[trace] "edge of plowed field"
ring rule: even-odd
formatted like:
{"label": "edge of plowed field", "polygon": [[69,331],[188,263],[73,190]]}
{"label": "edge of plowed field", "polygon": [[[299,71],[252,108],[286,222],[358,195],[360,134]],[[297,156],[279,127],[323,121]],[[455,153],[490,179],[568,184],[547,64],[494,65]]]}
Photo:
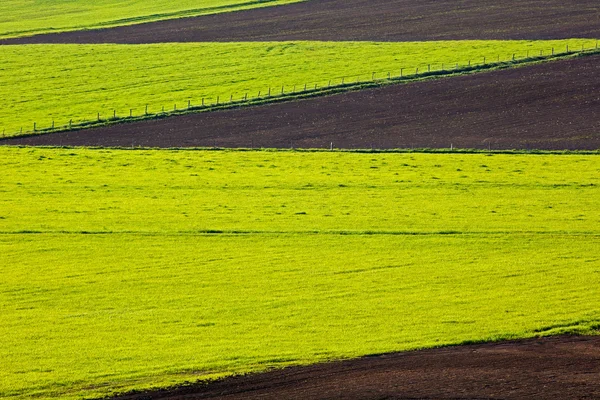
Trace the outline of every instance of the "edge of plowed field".
{"label": "edge of plowed field", "polygon": [[383,398],[406,399],[422,398],[453,399],[458,397],[471,399],[488,398],[531,398],[545,399],[566,398],[594,398],[600,394],[600,336],[563,335],[473,343],[396,353],[372,355],[354,359],[283,368],[262,373],[235,376],[150,391],[131,392],[108,398],[115,400],[161,399],[165,400],[198,399],[333,399],[378,399]]}

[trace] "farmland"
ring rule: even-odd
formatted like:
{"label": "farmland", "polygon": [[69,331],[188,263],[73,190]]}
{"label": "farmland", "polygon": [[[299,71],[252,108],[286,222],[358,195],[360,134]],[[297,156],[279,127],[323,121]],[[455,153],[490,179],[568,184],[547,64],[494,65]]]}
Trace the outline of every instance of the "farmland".
{"label": "farmland", "polygon": [[195,399],[292,400],[418,398],[582,399],[600,397],[600,59],[600,10],[596,0],[434,0],[154,0],[42,1],[6,0],[0,4],[0,329],[0,398],[16,400],[50,399],[174,400]]}
{"label": "farmland", "polygon": [[295,0],[246,1],[242,0],[183,0],[175,2],[163,2],[155,0],[146,1],[138,0],[130,1],[116,0],[95,0],[94,2],[65,0],[41,1],[34,2],[25,0],[3,0],[0,4],[0,37],[16,37],[51,32],[56,32],[115,26],[141,23],[145,22],[241,10],[245,9],[290,3]]}
{"label": "farmland", "polygon": [[333,142],[334,147],[350,149],[439,148],[511,149],[580,150],[596,150],[600,148],[600,115],[597,111],[600,81],[596,79],[600,71],[598,56],[588,56],[449,78],[413,82],[282,103],[176,116],[157,120],[149,120],[5,140],[0,143],[18,145],[145,147],[164,147],[329,148]]}
{"label": "farmland", "polygon": [[0,59],[5,67],[0,72],[0,106],[4,111],[0,120],[0,129],[6,137],[35,129],[49,128],[54,121],[57,127],[88,120],[104,119],[172,110],[186,108],[189,102],[199,106],[204,98],[207,103],[230,101],[232,95],[236,101],[247,95],[253,97],[280,93],[282,88],[288,92],[319,86],[359,80],[368,81],[374,78],[385,78],[389,72],[393,76],[414,74],[417,70],[464,67],[468,64],[492,63],[530,56],[548,55],[569,50],[596,49],[596,40],[572,39],[549,41],[465,41],[390,43],[310,42],[157,44],[153,45],[36,45],[0,47]]}
{"label": "farmland", "polygon": [[132,44],[178,42],[247,41],[287,41],[308,40],[331,41],[412,41],[493,39],[502,40],[539,39],[563,39],[577,37],[600,38],[600,21],[597,0],[582,0],[566,2],[562,0],[525,0],[517,2],[513,0],[424,0],[309,0],[279,7],[271,7],[192,18],[186,18],[99,30],[70,32],[7,40],[0,42],[17,44],[32,43],[127,43]]}
{"label": "farmland", "polygon": [[1,147],[2,170],[9,171],[0,182],[0,260],[3,267],[0,359],[5,367],[0,373],[0,396],[14,399],[97,396],[120,390],[166,385],[183,381],[361,355],[475,341],[567,332],[591,333],[600,323],[598,250],[600,219],[597,213],[600,164],[596,155],[520,155],[309,152],[41,149]]}

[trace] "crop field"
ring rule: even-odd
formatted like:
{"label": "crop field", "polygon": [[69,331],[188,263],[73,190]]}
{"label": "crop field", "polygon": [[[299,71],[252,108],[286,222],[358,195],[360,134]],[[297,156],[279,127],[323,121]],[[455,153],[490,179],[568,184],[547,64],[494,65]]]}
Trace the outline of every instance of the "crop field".
{"label": "crop field", "polygon": [[202,15],[260,7],[290,3],[297,0],[183,0],[175,2],[169,2],[153,0],[135,0],[131,1],[117,0],[96,0],[92,2],[79,0],[62,0],[42,1],[20,0],[3,0],[0,4],[0,38],[15,37],[52,32],[56,32],[124,25],[167,19]]}
{"label": "crop field", "polygon": [[0,182],[0,262],[2,266],[0,332],[0,397],[19,399],[96,397],[119,391],[169,385],[186,381],[370,354],[468,342],[568,332],[593,333],[600,325],[600,259],[597,252],[600,241],[600,160],[597,155],[553,155],[134,150],[31,148],[1,147],[0,158],[4,174]]}
{"label": "crop field", "polygon": [[0,43],[120,43],[139,44],[144,43],[236,41],[293,41],[304,40],[337,41],[415,41],[493,39],[502,40],[541,39],[563,39],[577,37],[600,39],[600,11],[596,0],[580,0],[566,2],[562,0],[465,0],[430,0],[426,1],[404,0],[309,0],[276,7],[266,7],[230,13],[179,19],[89,31],[67,32],[4,40],[0,39]]}
{"label": "crop field", "polygon": [[0,71],[0,108],[4,111],[0,117],[0,134],[10,136],[33,131],[52,127],[63,127],[85,121],[118,117],[138,116],[185,108],[190,105],[210,104],[245,98],[280,94],[282,89],[288,93],[316,87],[359,81],[413,74],[421,71],[458,68],[478,64],[512,60],[513,56],[521,58],[585,49],[596,49],[597,42],[588,38],[550,41],[463,41],[394,43],[308,42],[159,44],[153,45],[33,45],[0,46],[0,59],[4,66]]}
{"label": "crop field", "polygon": [[463,148],[493,150],[511,149],[576,150],[600,150],[600,116],[598,112],[600,80],[596,79],[600,71],[600,55],[571,57],[564,59],[441,79],[417,80],[398,85],[388,85],[282,102],[221,110],[217,112],[190,113],[163,118],[108,125],[104,122],[85,129],[3,139],[0,143],[11,145],[56,146],[152,147],[171,148],[194,147],[297,148],[320,148],[371,149]]}
{"label": "crop field", "polygon": [[0,399],[21,400],[180,400],[192,398],[243,400],[296,400],[410,398],[600,399],[600,48],[600,10],[596,0],[427,0],[147,0],[3,0],[0,4],[0,254]]}

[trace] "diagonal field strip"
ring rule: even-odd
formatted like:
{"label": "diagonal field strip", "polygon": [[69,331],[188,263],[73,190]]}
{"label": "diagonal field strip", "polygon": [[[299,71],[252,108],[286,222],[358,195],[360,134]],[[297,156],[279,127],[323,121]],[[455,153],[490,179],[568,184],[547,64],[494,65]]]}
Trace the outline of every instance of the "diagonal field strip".
{"label": "diagonal field strip", "polygon": [[[311,90],[335,87],[348,90],[352,84],[385,80],[402,76],[418,78],[429,74],[468,71],[512,64],[515,60],[528,61],[564,53],[597,50],[597,40],[571,39],[552,41],[466,41],[386,43],[343,42],[191,43],[147,45],[37,45],[0,47],[0,61],[5,65],[0,71],[0,130],[4,137],[57,129],[69,129],[79,124],[121,122],[131,117],[153,118],[193,107],[199,110],[210,104],[216,105],[247,100],[252,103],[268,101],[285,92],[289,96],[315,95]],[[243,105],[249,102],[242,101],[231,105]]]}
{"label": "diagonal field strip", "polygon": [[135,150],[2,147],[0,153],[3,174],[0,184],[0,307],[0,363],[0,397],[13,399],[92,398],[129,390],[165,386],[193,380],[356,356],[467,342],[570,332],[591,333],[600,322],[599,217],[600,158],[596,155],[458,154]]}
{"label": "diagonal field strip", "polygon": [[401,151],[393,149],[436,148],[435,152],[454,152],[458,149],[520,149],[521,153],[533,149],[556,150],[600,150],[600,123],[597,94],[600,89],[598,56],[565,59],[526,66],[454,77],[450,79],[431,79],[399,85],[389,85],[328,96],[211,112],[204,112],[70,131],[0,140],[3,145],[135,147],[182,148],[251,148],[350,149]]}
{"label": "diagonal field strip", "polygon": [[4,0],[0,5],[0,37],[13,37],[34,35],[43,33],[79,30],[136,24],[153,21],[219,13],[243,10],[252,8],[288,4],[295,0],[181,0],[176,2],[142,1],[96,0],[92,3],[83,1],[54,0],[51,4],[44,2],[38,3],[21,0]]}
{"label": "diagonal field strip", "polygon": [[600,38],[600,22],[597,0],[566,1],[561,0],[463,0],[459,2],[454,0],[310,0],[293,4],[194,18],[188,18],[100,30],[80,31],[5,40],[0,43],[128,43],[132,44],[178,42],[315,40],[330,41],[413,41],[491,39],[562,39],[572,37]]}

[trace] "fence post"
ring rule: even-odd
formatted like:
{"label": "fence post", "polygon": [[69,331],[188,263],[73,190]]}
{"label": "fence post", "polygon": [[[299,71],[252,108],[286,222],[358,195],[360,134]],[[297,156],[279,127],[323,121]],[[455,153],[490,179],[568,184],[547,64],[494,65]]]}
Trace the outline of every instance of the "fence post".
{"label": "fence post", "polygon": [[116,109],[114,109],[113,112],[113,119],[116,119]]}
{"label": "fence post", "polygon": [[174,104],[174,111],[178,110],[177,109],[176,104]]}
{"label": "fence post", "polygon": [[261,91],[259,90],[258,92],[257,99],[260,98]]}
{"label": "fence post", "polygon": [[187,106],[188,110],[191,108],[191,100],[188,100],[188,108]]}
{"label": "fence post", "polygon": [[342,84],[343,86],[344,82],[344,77],[342,77],[341,85]]}
{"label": "fence post", "polygon": [[55,126],[54,119],[52,122],[51,129],[53,130]]}
{"label": "fence post", "polygon": [[431,70],[431,64],[428,64],[428,72],[432,71]]}
{"label": "fence post", "polygon": [[418,75],[419,68],[417,67],[415,71],[415,75]]}
{"label": "fence post", "polygon": [[392,73],[388,72],[388,81],[391,77],[391,74]]}
{"label": "fence post", "polygon": [[[132,117],[132,109],[130,109],[130,112],[129,117]],[[164,111],[164,106],[163,109]]]}
{"label": "fence post", "polygon": [[567,43],[566,48],[566,52],[569,53],[569,46]]}
{"label": "fence post", "polygon": [[515,59],[515,53],[513,53],[512,58],[513,62]]}
{"label": "fence post", "polygon": [[304,91],[308,90],[307,89],[307,84],[305,83],[304,87]]}
{"label": "fence post", "polygon": [[145,109],[145,115],[148,115],[148,104],[146,104]]}
{"label": "fence post", "polygon": [[267,98],[268,97],[272,96],[271,95],[271,89],[269,86]]}
{"label": "fence post", "polygon": [[281,94],[283,95],[284,93],[284,87],[282,84]]}
{"label": "fence post", "polygon": [[219,96],[217,96],[216,103],[216,105],[219,105]]}
{"label": "fence post", "polygon": [[486,58],[484,55],[483,60],[483,65],[486,65]]}
{"label": "fence post", "polygon": [[233,101],[233,94],[231,94],[230,97],[230,103],[234,102]]}
{"label": "fence post", "polygon": [[248,93],[246,92],[244,97],[244,101],[248,100],[247,99],[247,97]]}
{"label": "fence post", "polygon": [[99,122],[100,120],[100,113],[97,113],[97,118]]}
{"label": "fence post", "polygon": [[403,72],[404,68],[401,68],[400,71],[400,77],[403,77]]}
{"label": "fence post", "polygon": [[372,79],[374,82],[375,78],[375,72],[373,72],[372,75]]}
{"label": "fence post", "polygon": [[552,49],[551,54],[554,55],[554,47],[552,47]]}

